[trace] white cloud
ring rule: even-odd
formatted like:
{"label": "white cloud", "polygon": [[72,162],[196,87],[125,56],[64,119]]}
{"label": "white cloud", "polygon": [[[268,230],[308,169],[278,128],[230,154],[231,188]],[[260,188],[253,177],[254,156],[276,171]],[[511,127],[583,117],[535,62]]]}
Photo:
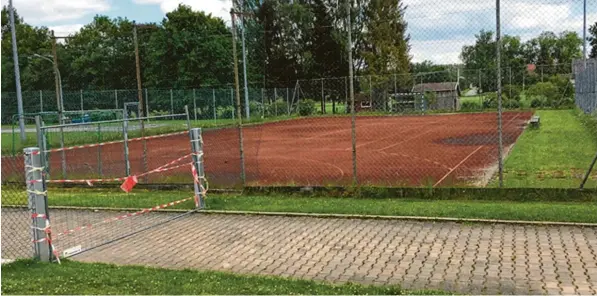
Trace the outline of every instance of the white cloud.
{"label": "white cloud", "polygon": [[85,24],[67,24],[69,25],[64,25],[50,26],[49,29],[54,31],[55,35],[56,36],[63,37],[71,35],[79,31],[84,25]]}
{"label": "white cloud", "polygon": [[210,12],[212,16],[222,18],[226,23],[230,23],[230,10],[232,6],[231,0],[134,0],[135,3],[140,4],[159,4],[161,10],[165,13],[175,10],[179,4],[184,4],[189,6],[195,10],[203,11],[209,14]]}
{"label": "white cloud", "polygon": [[[12,2],[20,16],[24,18],[26,22],[35,25],[43,25],[44,23],[51,22],[74,20],[90,15],[107,11],[111,8],[106,0],[73,0],[69,1],[53,0],[21,0]],[[2,5],[8,5],[8,0],[2,0]]]}
{"label": "white cloud", "polygon": [[419,41],[415,40],[411,41],[411,53],[413,56],[413,62],[420,62],[427,60],[437,64],[449,64],[460,63],[459,55],[460,55],[463,45],[468,44],[473,44],[475,40],[474,38],[456,39],[434,40]]}

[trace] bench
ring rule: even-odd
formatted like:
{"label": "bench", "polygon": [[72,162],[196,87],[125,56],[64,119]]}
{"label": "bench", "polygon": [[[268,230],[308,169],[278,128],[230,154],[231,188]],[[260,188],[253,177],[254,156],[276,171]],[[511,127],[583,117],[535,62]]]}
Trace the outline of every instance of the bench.
{"label": "bench", "polygon": [[531,127],[535,128],[539,128],[540,124],[540,117],[536,115],[533,115],[529,122]]}

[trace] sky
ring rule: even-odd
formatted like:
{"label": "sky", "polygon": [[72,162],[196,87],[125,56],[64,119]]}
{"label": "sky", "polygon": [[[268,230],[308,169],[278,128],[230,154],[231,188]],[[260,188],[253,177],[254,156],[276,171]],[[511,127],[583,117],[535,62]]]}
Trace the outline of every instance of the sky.
{"label": "sky", "polygon": [[[463,45],[474,44],[475,34],[482,29],[495,31],[495,0],[402,0],[407,7],[405,15],[411,40],[411,53],[414,62],[429,60],[435,63],[460,63],[459,55]],[[172,11],[181,3],[191,6],[194,10],[201,10],[223,19],[228,23],[230,19],[231,0],[13,0],[14,6],[27,23],[37,26],[46,26],[55,31],[57,36],[64,36],[72,33],[91,21],[98,14],[114,17],[124,17],[139,22],[160,22],[168,11]],[[583,13],[583,0],[501,0],[501,12],[502,34],[517,35],[524,41],[534,37],[543,31],[548,30],[558,33],[565,30],[576,31],[582,37]],[[587,0],[587,26],[597,22],[597,0]],[[1,0],[2,5],[7,5],[8,0]]]}

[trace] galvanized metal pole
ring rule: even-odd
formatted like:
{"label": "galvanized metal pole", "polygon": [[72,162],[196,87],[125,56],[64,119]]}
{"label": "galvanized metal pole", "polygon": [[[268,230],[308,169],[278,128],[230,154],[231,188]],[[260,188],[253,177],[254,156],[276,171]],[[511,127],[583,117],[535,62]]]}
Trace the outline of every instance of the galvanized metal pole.
{"label": "galvanized metal pole", "polygon": [[586,9],[586,0],[584,0],[583,3],[583,57],[584,65],[586,68],[587,51],[587,47],[586,28],[586,14],[587,16]]}
{"label": "galvanized metal pole", "polygon": [[190,117],[190,113],[188,109],[188,105],[185,105],[184,107],[185,113],[185,117],[188,131],[189,130],[190,130],[192,126],[191,125]]}
{"label": "galvanized metal pole", "polygon": [[245,108],[245,115],[248,121],[250,118],[249,97],[248,92],[247,71],[246,62],[247,64],[246,58],[245,41],[244,18],[243,12],[244,6],[244,1],[241,1],[241,14],[240,18],[241,24],[242,51],[243,67],[244,88]]}
{"label": "galvanized metal pole", "polygon": [[274,105],[275,115],[277,118],[277,102],[276,104],[277,98],[277,88],[274,88]]}
{"label": "galvanized metal pole", "polygon": [[287,111],[289,117],[290,115],[290,107],[289,94],[289,90],[290,89],[286,88],[286,95],[287,107]]}
{"label": "galvanized metal pole", "polygon": [[47,152],[46,151],[47,149],[45,141],[45,130],[42,129],[43,123],[42,117],[40,115],[36,115],[35,117],[37,141],[37,146],[41,149],[41,153],[42,153],[44,157],[42,157],[41,164],[46,172],[49,173],[49,163],[46,163],[46,158],[45,156]]}
{"label": "galvanized metal pole", "polygon": [[[81,88],[80,93],[80,106],[81,112],[84,112],[83,95],[83,92]],[[83,116],[83,114],[80,115]]]}
{"label": "galvanized metal pole", "polygon": [[[234,75],[236,95],[237,124],[239,135],[239,144],[240,162],[241,178],[242,186],[245,187],[246,183],[245,167],[244,158],[243,135],[242,122],[240,96],[238,70],[238,60],[236,50],[236,39],[235,12],[233,7],[231,11],[232,29],[232,41],[233,51],[234,71]],[[233,5],[234,7],[234,0]]]}
{"label": "galvanized metal pole", "polygon": [[320,107],[321,105],[321,113],[324,114],[326,113],[326,109],[325,102],[324,93],[323,78],[321,78],[321,85],[320,90],[321,102]]}
{"label": "galvanized metal pole", "polygon": [[197,114],[196,97],[196,89],[193,89],[193,100],[194,120],[197,121]]}
{"label": "galvanized metal pole", "polygon": [[39,91],[40,107],[40,112],[44,113],[42,112],[44,112],[43,109],[43,91],[41,90]]}
{"label": "galvanized metal pole", "polygon": [[216,108],[215,93],[215,89],[212,88],[212,97],[213,109],[214,121],[217,122],[217,115]]}
{"label": "galvanized metal pole", "polygon": [[597,162],[597,152],[593,159],[582,181],[580,187],[580,189],[583,189],[585,184],[589,177],[591,172],[592,171],[594,167]]}
{"label": "galvanized metal pole", "polygon": [[[135,52],[136,74],[137,85],[138,105],[138,114],[139,118],[145,117],[143,101],[142,84],[141,77],[140,64],[139,49],[137,33],[137,26],[135,22],[133,22],[133,35]],[[144,172],[148,171],[147,156],[147,143],[145,139],[145,135],[144,120],[139,119],[140,128],[140,132],[142,139],[143,153],[142,157],[143,161],[143,170]],[[147,177],[143,179],[147,182]]]}
{"label": "galvanized metal pole", "polygon": [[35,147],[24,148],[24,159],[27,191],[28,197],[28,206],[32,216],[32,239],[34,242],[34,249],[35,257],[41,261],[50,262],[52,252],[51,247],[47,240],[45,229],[48,226],[45,219],[49,219],[49,214],[47,204],[45,177],[42,172],[43,168],[41,161],[41,153],[39,148]]}
{"label": "galvanized metal pole", "polygon": [[[97,146],[98,150],[97,153],[98,173],[101,178],[103,175],[102,171],[103,171],[102,167],[102,163],[101,150],[102,145],[99,145]],[[98,124],[97,135],[97,143],[99,144],[102,142],[101,129],[101,124]]]}
{"label": "galvanized metal pole", "polygon": [[15,83],[17,95],[17,105],[19,117],[20,138],[23,143],[26,139],[23,105],[20,77],[19,59],[18,55],[16,35],[16,29],[14,15],[14,8],[11,0],[9,0],[9,12],[11,33],[12,49],[14,69],[15,79]]}
{"label": "galvanized metal pole", "polygon": [[[171,109],[171,113],[169,114],[174,114],[174,110],[173,91],[174,90],[170,89],[170,97]],[[174,119],[173,115],[172,117],[171,115],[171,119]]]}
{"label": "galvanized metal pole", "polygon": [[353,186],[358,186],[357,169],[357,163],[356,140],[356,121],[355,106],[354,91],[353,70],[352,51],[351,22],[351,12],[350,1],[346,0],[347,20],[347,25],[348,39],[347,46],[348,56],[349,78],[349,92],[351,103],[351,130],[352,152],[353,174]]}
{"label": "galvanized metal pole", "polygon": [[261,88],[261,93],[262,109],[261,107],[262,111],[262,118],[266,117],[265,116],[265,112],[264,97],[264,90],[265,89]]}
{"label": "galvanized metal pole", "polygon": [[119,109],[118,100],[118,94],[117,90],[114,90],[115,105],[115,109]]}
{"label": "galvanized metal pole", "polygon": [[125,171],[125,175],[128,176],[130,175],[130,164],[129,159],[128,138],[128,109],[126,104],[124,105],[123,124],[122,126],[123,130],[123,143],[124,151]]}
{"label": "galvanized metal pole", "polygon": [[502,120],[502,95],[501,72],[501,38],[500,7],[500,0],[496,0],[496,52],[497,74],[497,88],[498,110],[498,150],[499,188],[503,187],[503,155]]}
{"label": "galvanized metal pole", "polygon": [[150,106],[148,96],[148,90],[149,89],[145,88],[145,99],[147,118],[147,123],[150,123],[150,118],[149,120],[150,114]]}
{"label": "galvanized metal pole", "polygon": [[203,144],[201,128],[191,128],[189,134],[190,132],[190,139],[192,151],[193,164],[197,173],[197,177],[194,181],[194,188],[196,200],[196,209],[201,209],[205,208],[205,200],[204,191],[206,184],[204,184],[204,173],[203,150]]}

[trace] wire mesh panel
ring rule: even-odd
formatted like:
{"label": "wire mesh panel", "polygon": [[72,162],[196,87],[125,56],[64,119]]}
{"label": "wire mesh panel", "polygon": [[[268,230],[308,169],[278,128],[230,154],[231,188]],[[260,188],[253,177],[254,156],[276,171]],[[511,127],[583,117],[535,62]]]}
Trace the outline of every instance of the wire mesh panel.
{"label": "wire mesh panel", "polygon": [[[29,209],[26,190],[24,181],[18,183],[2,181],[2,213],[1,217],[2,221],[1,233],[2,261],[28,258],[32,258],[34,254],[31,229],[31,213]],[[2,163],[3,169],[5,163],[15,161],[3,159]],[[23,158],[19,160],[23,163]]]}

